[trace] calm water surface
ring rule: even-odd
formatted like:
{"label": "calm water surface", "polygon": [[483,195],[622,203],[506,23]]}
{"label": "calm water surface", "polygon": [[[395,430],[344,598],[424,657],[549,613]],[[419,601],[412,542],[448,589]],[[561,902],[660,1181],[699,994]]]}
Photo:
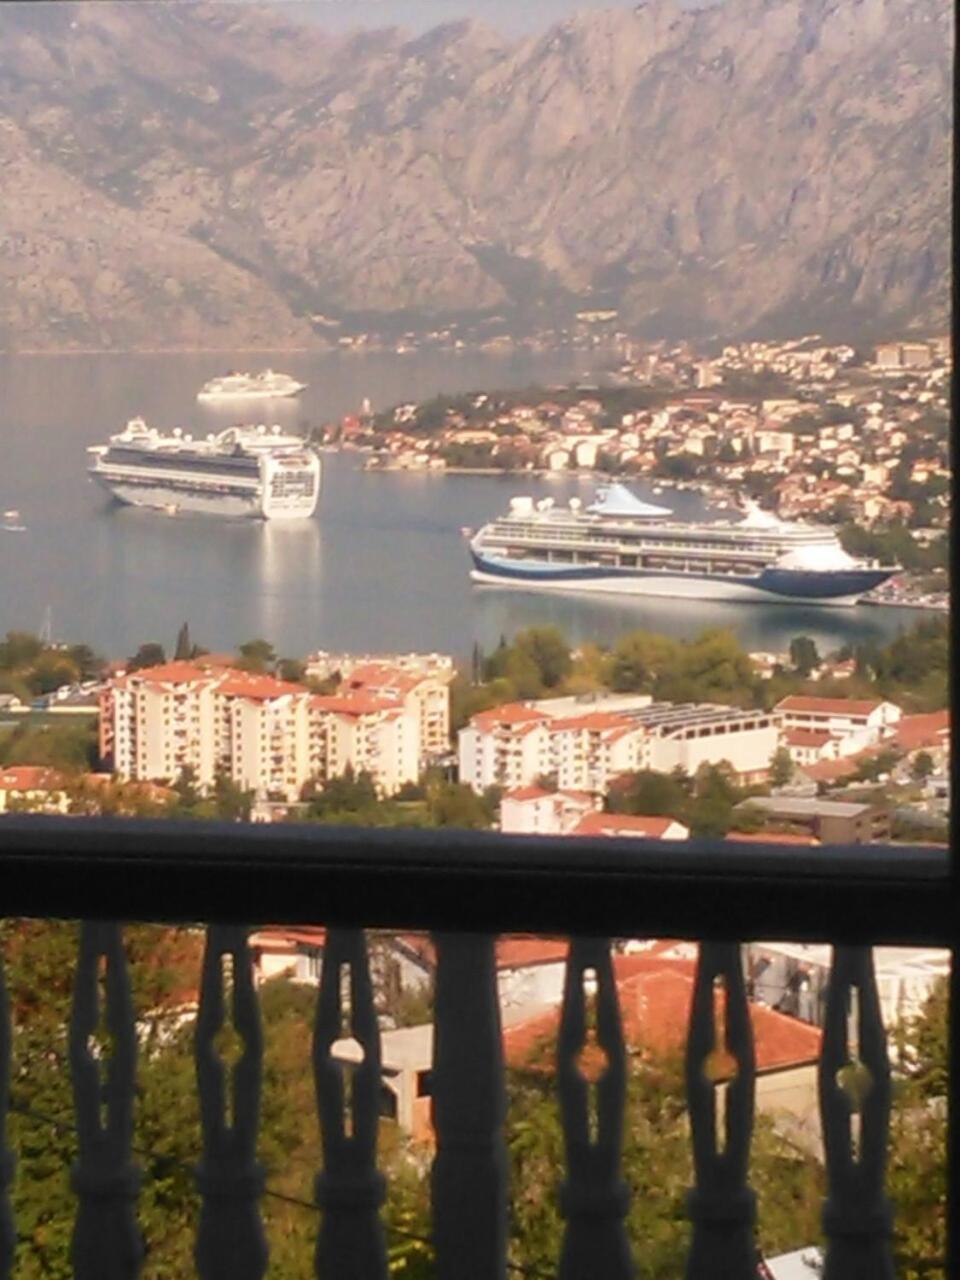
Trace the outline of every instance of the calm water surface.
{"label": "calm water surface", "polygon": [[[171,645],[184,619],[196,640],[211,648],[229,649],[254,636],[267,637],[283,654],[300,655],[320,647],[355,650],[430,649],[467,656],[475,640],[487,648],[526,625],[555,622],[575,641],[611,642],[626,629],[645,627],[683,637],[709,626],[730,626],[750,648],[784,649],[795,634],[811,634],[826,650],[859,639],[885,640],[917,617],[896,609],[827,610],[663,600],[640,601],[471,586],[460,527],[479,525],[504,510],[515,493],[590,496],[594,482],[574,477],[561,480],[363,473],[359,456],[324,454],[324,489],[316,520],[287,526],[159,514],[115,506],[87,479],[85,448],[103,440],[139,412],[153,425],[205,432],[231,424],[235,412],[199,407],[194,396],[204,381],[230,367],[262,369],[267,359],[238,353],[228,356],[0,357],[0,509],[19,509],[26,533],[0,532],[0,629],[39,629],[49,608],[56,638],[87,641],[106,654],[120,658],[148,639]],[[310,383],[302,399],[249,411],[291,427],[333,419],[371,399],[375,410],[440,392],[566,382],[589,369],[588,355],[500,356],[423,352],[411,355],[293,355],[273,357],[274,365]],[[698,496],[683,492],[668,499],[678,514],[696,517],[703,511]]]}

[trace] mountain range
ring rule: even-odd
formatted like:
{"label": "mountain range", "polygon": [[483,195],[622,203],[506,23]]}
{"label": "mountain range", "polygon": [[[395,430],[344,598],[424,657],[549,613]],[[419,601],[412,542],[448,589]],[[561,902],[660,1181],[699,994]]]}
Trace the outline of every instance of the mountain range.
{"label": "mountain range", "polygon": [[578,309],[615,307],[632,330],[649,336],[724,337],[810,331],[880,335],[948,323],[952,20],[947,0],[730,0],[695,12],[670,0],[581,14],[525,39],[508,38],[474,20],[451,23],[415,37],[395,28],[335,36],[266,5],[62,3],[0,7],[0,350],[309,346],[344,326],[419,325],[498,314],[506,326],[560,322]]}

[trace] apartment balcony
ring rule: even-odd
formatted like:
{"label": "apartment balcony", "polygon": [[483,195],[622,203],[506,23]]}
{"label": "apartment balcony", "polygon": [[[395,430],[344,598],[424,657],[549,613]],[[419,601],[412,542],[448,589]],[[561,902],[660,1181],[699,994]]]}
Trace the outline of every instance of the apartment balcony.
{"label": "apartment balcony", "polygon": [[[942,849],[870,847],[796,849],[782,846],[503,837],[464,832],[376,831],[9,817],[0,826],[5,916],[83,920],[69,1030],[78,1156],[71,1175],[77,1203],[71,1263],[79,1280],[133,1280],[143,1262],[136,1203],[146,1162],[133,1147],[137,1037],[121,921],[207,922],[194,1044],[202,1136],[197,1151],[196,1273],[203,1280],[261,1280],[271,1245],[260,1215],[271,1177],[258,1162],[263,1040],[248,937],[254,922],[323,925],[328,929],[311,1047],[322,1146],[309,1208],[316,1211],[315,1275],[380,1280],[390,1274],[377,1143],[381,1049],[364,928],[431,932],[435,950],[430,1247],[436,1280],[506,1280],[510,1196],[505,1145],[507,1098],[494,943],[499,933],[530,933],[570,938],[555,1055],[555,1082],[566,1152],[559,1197],[564,1236],[552,1272],[564,1280],[628,1280],[646,1245],[624,1226],[632,1193],[623,1176],[622,1147],[630,1123],[623,1024],[611,962],[611,940],[667,938],[699,942],[686,1050],[686,1104],[691,1132],[690,1240],[685,1280],[759,1280],[750,1157],[757,1072],[740,949],[746,939],[827,942],[834,946],[818,1080],[826,1183],[822,1237],[826,1280],[889,1280],[898,1274],[885,1181],[892,1077],[873,968],[872,945],[953,946],[956,941],[955,887]],[[0,1116],[0,1277],[9,1277],[17,1227],[9,1205],[16,1169]],[[5,1002],[0,1000],[0,1080],[6,1085],[19,1050]],[[956,1202],[943,1276],[960,1275]],[[356,1042],[358,1067],[348,1072],[332,1047],[346,1033]],[[843,1082],[851,1069],[867,1073],[870,1085],[855,1102]],[[220,1036],[231,1027],[240,1046],[227,1063]],[[584,1065],[588,1042],[606,1064],[598,1075]],[[719,1055],[735,1065],[721,1080],[707,1068]],[[94,1037],[113,1046],[104,1074]],[[956,1169],[956,1119],[948,1136]]]}

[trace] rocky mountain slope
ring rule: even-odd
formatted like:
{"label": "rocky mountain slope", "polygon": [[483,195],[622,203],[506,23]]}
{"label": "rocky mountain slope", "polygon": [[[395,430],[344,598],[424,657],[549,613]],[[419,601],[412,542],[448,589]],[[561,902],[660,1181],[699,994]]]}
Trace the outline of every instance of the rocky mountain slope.
{"label": "rocky mountain slope", "polygon": [[951,25],[947,0],[730,0],[694,13],[668,0],[579,16],[535,38],[511,42],[474,21],[445,26],[415,40],[396,30],[335,38],[293,23],[288,11],[213,4],[66,3],[0,8],[0,349],[309,345],[322,330],[318,315],[363,324],[384,316],[430,318],[496,312],[517,321],[614,304],[642,333],[691,336],[808,329],[880,331],[945,322],[948,302]]}

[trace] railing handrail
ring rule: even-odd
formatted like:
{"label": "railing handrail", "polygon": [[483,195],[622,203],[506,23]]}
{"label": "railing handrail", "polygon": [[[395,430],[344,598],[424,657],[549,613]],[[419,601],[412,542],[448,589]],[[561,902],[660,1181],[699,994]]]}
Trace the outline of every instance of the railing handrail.
{"label": "railing handrail", "polygon": [[1,914],[97,919],[263,921],[428,930],[514,932],[732,940],[747,938],[950,947],[957,928],[949,853],[940,847],[871,845],[802,847],[699,840],[668,842],[629,839],[511,836],[488,832],[216,823],[7,815],[0,819]]}

